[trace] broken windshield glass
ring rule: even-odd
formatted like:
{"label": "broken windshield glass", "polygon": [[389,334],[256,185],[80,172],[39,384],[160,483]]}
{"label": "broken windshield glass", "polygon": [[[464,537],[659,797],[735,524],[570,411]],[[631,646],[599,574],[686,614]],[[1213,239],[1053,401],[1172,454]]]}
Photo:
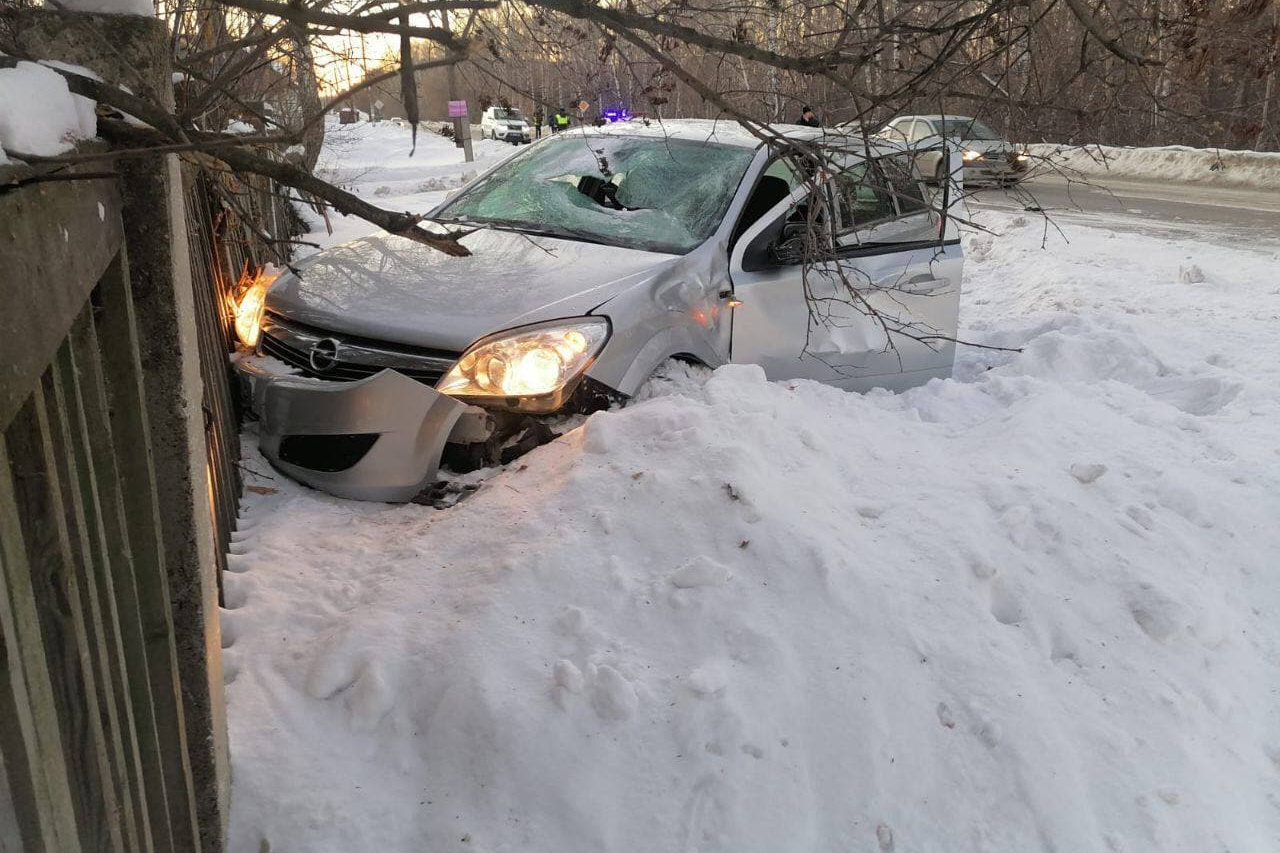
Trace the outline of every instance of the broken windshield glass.
{"label": "broken windshield glass", "polygon": [[547,141],[508,161],[443,208],[443,218],[469,220],[581,235],[585,239],[683,255],[702,243],[716,230],[755,153],[752,148],[657,137],[636,137],[605,135],[576,135]]}

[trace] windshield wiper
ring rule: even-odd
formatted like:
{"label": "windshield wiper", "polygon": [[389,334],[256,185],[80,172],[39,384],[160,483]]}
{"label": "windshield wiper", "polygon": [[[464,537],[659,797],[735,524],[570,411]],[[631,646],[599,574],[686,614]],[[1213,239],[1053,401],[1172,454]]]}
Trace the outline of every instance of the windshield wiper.
{"label": "windshield wiper", "polygon": [[503,230],[509,230],[530,235],[566,239],[603,245],[619,246],[623,243],[593,233],[564,226],[524,221],[470,216],[464,215],[455,221],[480,224]]}

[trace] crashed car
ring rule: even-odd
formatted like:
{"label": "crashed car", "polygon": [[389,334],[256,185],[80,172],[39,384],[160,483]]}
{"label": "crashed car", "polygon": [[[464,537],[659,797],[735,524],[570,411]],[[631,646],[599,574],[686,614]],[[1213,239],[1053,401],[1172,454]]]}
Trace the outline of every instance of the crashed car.
{"label": "crashed car", "polygon": [[910,170],[913,153],[888,144],[881,150],[817,128],[777,127],[770,142],[724,122],[620,123],[570,131],[533,145],[491,169],[431,211],[429,227],[463,231],[468,257],[454,257],[399,236],[377,234],[309,256],[272,282],[260,281],[238,302],[237,327],[246,347],[236,365],[260,424],[260,447],[272,464],[299,481],[340,496],[380,501],[406,501],[434,481],[442,456],[454,470],[498,462],[553,435],[547,423],[624,401],[670,358],[716,367],[729,362],[755,363],[772,379],[811,379],[853,390],[903,389],[951,374],[963,259],[958,233]]}

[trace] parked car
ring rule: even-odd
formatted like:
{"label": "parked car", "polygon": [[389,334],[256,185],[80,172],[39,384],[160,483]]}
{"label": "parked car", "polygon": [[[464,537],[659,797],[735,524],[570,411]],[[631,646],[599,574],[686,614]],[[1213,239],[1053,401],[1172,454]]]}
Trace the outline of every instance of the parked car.
{"label": "parked car", "polygon": [[885,139],[909,145],[924,144],[931,148],[918,154],[916,162],[920,173],[934,183],[942,183],[947,177],[947,162],[933,143],[939,137],[953,141],[962,150],[963,178],[966,184],[992,183],[1011,184],[1023,179],[1029,167],[1029,154],[1023,149],[1005,140],[981,120],[966,116],[925,115],[921,116],[901,116],[891,121],[877,134]]}
{"label": "parked car", "polygon": [[482,135],[490,139],[510,142],[514,144],[527,143],[532,140],[532,128],[525,116],[518,109],[493,106],[486,109],[482,115],[481,124]]}
{"label": "parked car", "polygon": [[815,128],[777,127],[784,140],[840,144],[820,172],[783,148],[723,123],[684,121],[646,124],[634,122],[566,131],[495,166],[430,213],[434,228],[463,228],[468,257],[450,256],[402,237],[379,233],[305,258],[272,284],[255,288],[241,302],[236,324],[249,349],[237,363],[260,418],[260,446],[272,463],[296,479],[339,495],[374,500],[407,500],[434,477],[441,457],[484,465],[547,437],[548,420],[625,401],[666,361],[674,357],[714,367],[730,362],[758,363],[770,380],[806,378],[854,390],[909,387],[951,374],[963,259],[959,235],[930,203],[910,164],[912,155],[891,144],[880,151]]}

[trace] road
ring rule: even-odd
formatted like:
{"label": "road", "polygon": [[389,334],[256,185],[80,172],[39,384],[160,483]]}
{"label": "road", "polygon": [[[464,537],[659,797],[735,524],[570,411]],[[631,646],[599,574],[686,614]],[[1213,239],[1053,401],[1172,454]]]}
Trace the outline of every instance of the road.
{"label": "road", "polygon": [[1057,175],[1032,178],[1011,189],[973,188],[969,202],[974,212],[984,209],[1044,211],[1053,219],[1166,237],[1207,236],[1238,243],[1280,239],[1280,194],[1274,191],[1098,178],[1094,184],[1070,182]]}

